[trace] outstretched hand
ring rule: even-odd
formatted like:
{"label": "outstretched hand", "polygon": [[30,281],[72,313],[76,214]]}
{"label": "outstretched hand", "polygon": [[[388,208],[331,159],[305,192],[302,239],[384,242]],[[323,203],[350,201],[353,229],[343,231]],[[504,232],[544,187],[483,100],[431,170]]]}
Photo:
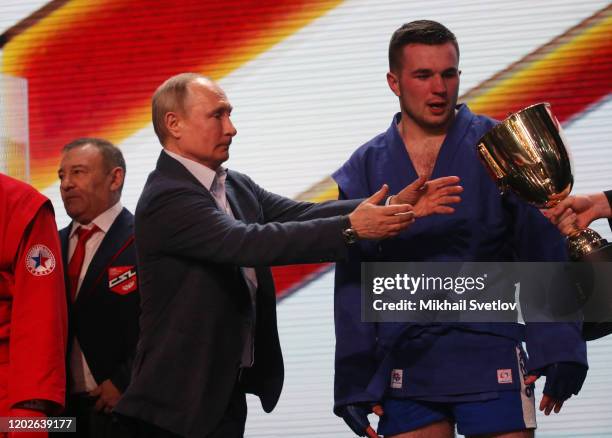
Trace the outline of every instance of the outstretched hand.
{"label": "outstretched hand", "polygon": [[597,219],[612,216],[612,211],[605,194],[603,192],[587,195],[570,196],[551,209],[541,211],[553,224],[557,226],[561,233],[568,236],[574,233],[578,230],[588,227],[591,222]]}
{"label": "outstretched hand", "polygon": [[391,198],[390,205],[401,204],[412,204],[415,217],[424,217],[433,214],[451,214],[455,210],[448,204],[454,204],[461,201],[460,194],[464,189],[458,185],[460,178],[456,176],[447,176],[428,181],[426,177],[422,175]]}
{"label": "outstretched hand", "polygon": [[384,206],[378,205],[387,197],[388,187],[385,183],[382,188],[360,204],[349,216],[351,227],[361,239],[381,239],[395,236],[414,222],[413,205],[405,204]]}

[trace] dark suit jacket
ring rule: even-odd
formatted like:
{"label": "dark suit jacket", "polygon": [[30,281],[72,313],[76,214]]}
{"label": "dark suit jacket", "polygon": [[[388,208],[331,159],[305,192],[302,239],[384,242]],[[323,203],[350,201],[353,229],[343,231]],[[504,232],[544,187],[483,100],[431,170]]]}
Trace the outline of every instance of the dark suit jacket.
{"label": "dark suit jacket", "polygon": [[[608,335],[612,333],[612,322],[607,321],[601,322],[585,322],[583,325],[583,336],[586,341],[595,340]],[[597,261],[612,261],[612,246],[609,245],[601,251]],[[604,192],[612,208],[612,190]],[[612,312],[612,310],[609,305],[609,299],[606,294],[605,302],[600,304],[610,310],[607,311]],[[608,218],[609,224],[612,231],[612,218]]]}
{"label": "dark suit jacket", "polygon": [[[117,217],[101,243],[89,266],[75,303],[71,304],[69,294],[67,297],[69,305],[69,330],[68,357],[70,357],[73,336],[76,336],[95,380],[99,383],[109,378],[117,388],[123,391],[129,382],[138,333],[139,303],[138,282],[136,272],[136,252],[134,242],[134,217],[125,207]],[[68,266],[67,257],[70,225],[60,231],[60,236],[64,266]]]}
{"label": "dark suit jacket", "polygon": [[254,367],[244,371],[242,378],[246,391],[259,395],[265,412],[272,411],[279,397],[283,382],[283,363],[277,331],[274,284],[268,265],[327,261],[344,258],[347,250],[341,234],[347,218],[335,215],[350,213],[358,203],[354,201],[341,201],[318,204],[296,202],[265,191],[245,175],[229,170],[226,182],[227,197],[236,220],[220,210],[210,194],[185,167],[162,151],[155,170],[149,176],[136,210],[136,238],[141,280],[142,313],[140,339],[134,364],[132,382],[115,410],[119,414],[140,419],[182,436],[203,437],[216,427],[224,413],[237,378],[244,341],[244,324],[248,323],[251,310],[249,294],[240,266],[255,266],[258,278]]}

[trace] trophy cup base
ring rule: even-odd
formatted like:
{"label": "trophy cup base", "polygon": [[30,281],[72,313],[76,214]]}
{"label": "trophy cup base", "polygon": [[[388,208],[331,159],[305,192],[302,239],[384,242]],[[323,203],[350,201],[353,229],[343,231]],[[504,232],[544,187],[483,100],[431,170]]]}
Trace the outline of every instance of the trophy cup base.
{"label": "trophy cup base", "polygon": [[[569,256],[572,261],[612,261],[612,246],[596,232],[590,228],[586,228],[578,231],[578,232],[568,237],[568,244]],[[605,258],[602,260],[601,257]]]}

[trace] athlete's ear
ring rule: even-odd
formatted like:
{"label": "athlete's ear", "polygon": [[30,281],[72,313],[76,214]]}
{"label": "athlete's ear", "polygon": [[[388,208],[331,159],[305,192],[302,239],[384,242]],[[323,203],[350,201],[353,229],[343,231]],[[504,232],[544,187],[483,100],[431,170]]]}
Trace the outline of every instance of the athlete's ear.
{"label": "athlete's ear", "polygon": [[400,89],[399,80],[398,76],[394,73],[390,71],[389,71],[386,76],[388,84],[390,88],[393,92],[395,95],[399,97],[401,93]]}

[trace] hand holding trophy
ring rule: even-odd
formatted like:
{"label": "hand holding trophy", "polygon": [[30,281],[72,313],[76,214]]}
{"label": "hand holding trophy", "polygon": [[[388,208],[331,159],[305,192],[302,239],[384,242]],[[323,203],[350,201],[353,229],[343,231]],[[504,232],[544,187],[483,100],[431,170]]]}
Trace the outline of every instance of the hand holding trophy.
{"label": "hand holding trophy", "polygon": [[[478,150],[481,158],[502,191],[510,190],[527,202],[539,208],[551,208],[568,196],[573,185],[573,178],[566,140],[559,122],[552,113],[548,103],[540,103],[528,107],[511,115],[484,135],[480,140]],[[612,252],[612,245],[590,228],[581,229],[576,226],[575,230],[568,238],[569,255],[572,260],[595,260],[604,253]]]}

